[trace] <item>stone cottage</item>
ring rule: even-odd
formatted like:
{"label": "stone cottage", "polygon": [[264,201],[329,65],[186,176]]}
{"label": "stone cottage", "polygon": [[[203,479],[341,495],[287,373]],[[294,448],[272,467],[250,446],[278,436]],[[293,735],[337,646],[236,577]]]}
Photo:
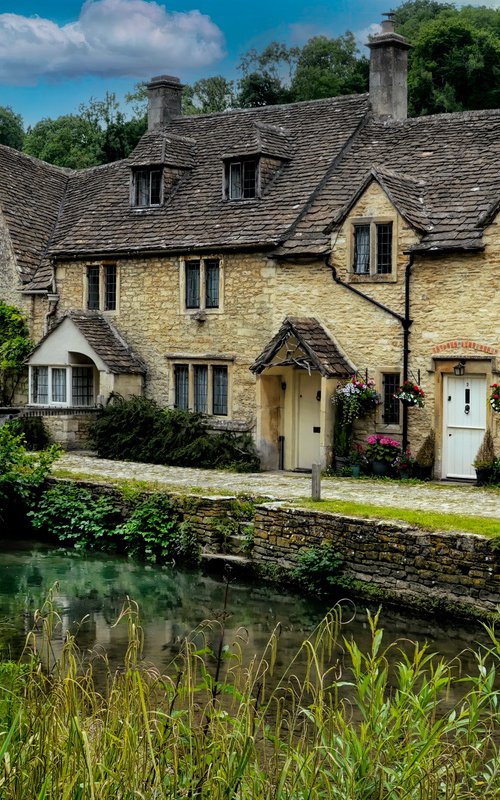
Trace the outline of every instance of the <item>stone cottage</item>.
{"label": "stone cottage", "polygon": [[[357,372],[374,380],[383,400],[368,428],[408,441],[414,450],[432,426],[437,436],[436,475],[444,477],[472,477],[472,461],[487,426],[500,444],[498,417],[488,407],[489,385],[498,378],[500,270],[500,111],[492,110],[406,119],[407,41],[395,33],[389,17],[381,34],[371,41],[370,94],[187,117],[180,115],[182,87],[176,77],[154,77],[149,85],[149,129],[129,159],[77,172],[51,166],[5,147],[0,147],[0,297],[24,307],[37,345],[29,361],[29,407],[46,416],[60,436],[78,438],[79,420],[113,391],[126,395],[144,393],[162,404],[208,413],[213,427],[253,431],[266,468],[307,469],[313,461],[329,462],[334,410],[331,399],[338,382]],[[427,401],[423,409],[405,409],[393,398],[394,390],[404,378],[420,379]]]}

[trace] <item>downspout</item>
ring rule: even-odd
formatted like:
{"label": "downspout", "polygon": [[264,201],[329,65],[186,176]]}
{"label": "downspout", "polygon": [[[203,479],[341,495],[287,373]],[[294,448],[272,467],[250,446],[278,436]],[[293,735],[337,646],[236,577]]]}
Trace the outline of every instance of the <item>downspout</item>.
{"label": "downspout", "polygon": [[[353,285],[344,281],[338,277],[335,267],[329,263],[331,253],[327,253],[324,257],[324,263],[331,271],[334,282],[339,285],[345,288],[362,298],[399,321],[403,329],[403,381],[408,380],[409,368],[409,358],[410,352],[409,345],[410,329],[413,321],[410,317],[410,284],[411,272],[414,261],[414,255],[410,252],[405,272],[404,316],[400,314],[366,294]],[[404,452],[408,447],[408,408],[405,403],[403,407],[402,430],[402,448]]]}
{"label": "downspout", "polygon": [[44,317],[44,326],[43,335],[45,336],[50,330],[51,319],[55,316],[57,309],[59,300],[59,296],[57,292],[55,277],[55,271],[53,265],[53,276],[51,284],[51,288],[47,293],[48,307],[49,305],[48,311]]}

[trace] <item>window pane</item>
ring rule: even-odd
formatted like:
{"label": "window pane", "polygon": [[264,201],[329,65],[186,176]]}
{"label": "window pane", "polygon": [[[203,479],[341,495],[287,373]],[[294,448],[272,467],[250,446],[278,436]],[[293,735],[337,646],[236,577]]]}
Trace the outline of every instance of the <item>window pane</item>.
{"label": "window pane", "polygon": [[52,402],[57,403],[66,403],[67,399],[66,386],[66,368],[52,368],[51,372],[52,376],[52,387],[51,392],[52,398]]}
{"label": "window pane", "polygon": [[213,367],[213,415],[227,415],[228,375],[227,367],[223,366],[221,367]]}
{"label": "window pane", "polygon": [[207,260],[205,263],[205,302],[206,308],[219,308],[219,260]]}
{"label": "window pane", "polygon": [[243,162],[243,198],[254,198],[256,195],[256,164],[255,160]]}
{"label": "window pane", "polygon": [[99,309],[99,277],[100,271],[99,266],[89,266],[87,269],[87,307],[90,309]]}
{"label": "window pane", "polygon": [[203,413],[207,413],[208,377],[208,367],[203,365],[194,365],[194,411]]}
{"label": "window pane", "polygon": [[188,261],[185,266],[186,288],[186,308],[200,308],[200,261]]}
{"label": "window pane", "polygon": [[174,404],[176,408],[187,410],[189,406],[189,372],[188,365],[175,365],[174,371],[175,387],[175,399]]}
{"label": "window pane", "polygon": [[376,224],[377,234],[377,274],[390,274],[392,270],[392,223]]}
{"label": "window pane", "polygon": [[32,383],[32,402],[39,404],[48,404],[48,367],[31,367]]}
{"label": "window pane", "polygon": [[149,171],[142,170],[135,172],[135,196],[134,198],[136,206],[148,206],[150,201],[150,175]]}
{"label": "window pane", "polygon": [[370,225],[358,225],[354,227],[354,254],[353,271],[357,274],[368,274],[370,269]]}
{"label": "window pane", "polygon": [[159,205],[161,202],[161,178],[162,174],[160,170],[153,170],[150,174],[150,205]]}
{"label": "window pane", "polygon": [[94,404],[93,383],[93,367],[72,367],[72,404],[76,406],[90,406]]}
{"label": "window pane", "polygon": [[393,396],[400,383],[400,375],[396,373],[383,374],[383,420],[385,424],[399,424],[400,420],[400,401]]}
{"label": "window pane", "polygon": [[240,162],[230,163],[229,170],[229,195],[230,199],[241,199],[242,195],[242,166]]}
{"label": "window pane", "polygon": [[115,265],[105,265],[104,269],[105,291],[105,301],[104,306],[105,310],[116,310],[117,269]]}

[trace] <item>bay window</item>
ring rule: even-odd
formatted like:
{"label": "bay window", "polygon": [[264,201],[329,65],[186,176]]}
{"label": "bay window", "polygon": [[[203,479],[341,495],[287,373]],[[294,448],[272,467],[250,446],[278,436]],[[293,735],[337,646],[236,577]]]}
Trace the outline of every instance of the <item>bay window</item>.
{"label": "bay window", "polygon": [[94,406],[94,368],[90,366],[82,366],[30,366],[30,403],[37,405],[74,406]]}

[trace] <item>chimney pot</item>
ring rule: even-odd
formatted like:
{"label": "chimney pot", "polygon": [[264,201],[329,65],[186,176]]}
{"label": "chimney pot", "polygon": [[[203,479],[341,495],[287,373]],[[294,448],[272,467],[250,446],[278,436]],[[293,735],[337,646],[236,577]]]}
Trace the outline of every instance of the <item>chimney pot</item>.
{"label": "chimney pot", "polygon": [[370,40],[367,45],[370,49],[370,68],[369,89],[371,105],[374,116],[378,118],[407,119],[407,85],[408,51],[411,46],[404,37],[394,32],[394,12],[389,12],[383,15],[388,18],[382,22],[382,32]]}
{"label": "chimney pot", "polygon": [[160,75],[152,78],[147,85],[148,105],[148,130],[150,131],[168,124],[172,118],[181,114],[182,91],[184,87],[180,82],[178,77],[166,75]]}

